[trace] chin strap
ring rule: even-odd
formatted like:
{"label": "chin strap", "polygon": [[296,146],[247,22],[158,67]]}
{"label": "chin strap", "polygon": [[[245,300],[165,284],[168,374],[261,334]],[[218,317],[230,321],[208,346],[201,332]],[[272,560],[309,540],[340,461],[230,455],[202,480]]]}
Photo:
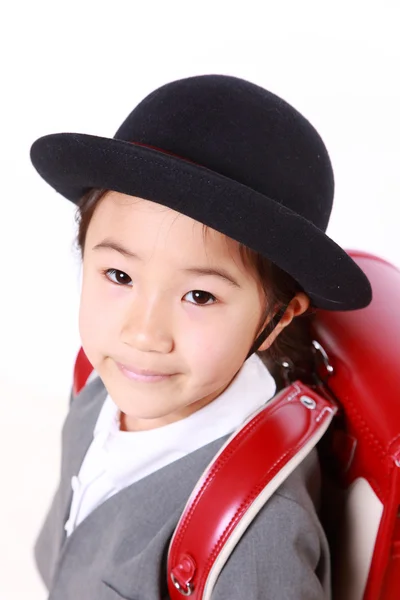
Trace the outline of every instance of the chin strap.
{"label": "chin strap", "polygon": [[256,339],[251,347],[247,356],[246,355],[246,360],[254,353],[255,353],[262,344],[265,341],[278,325],[286,311],[291,301],[291,299],[287,304],[283,305],[279,310],[269,322],[264,329]]}

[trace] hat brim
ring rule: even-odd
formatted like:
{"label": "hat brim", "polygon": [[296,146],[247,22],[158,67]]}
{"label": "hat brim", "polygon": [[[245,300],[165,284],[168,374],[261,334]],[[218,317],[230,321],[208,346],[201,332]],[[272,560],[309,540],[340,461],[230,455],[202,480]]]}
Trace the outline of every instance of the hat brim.
{"label": "hat brim", "polygon": [[108,189],[154,201],[186,215],[244,244],[265,256],[292,276],[302,287],[315,307],[330,310],[351,310],[365,307],[370,303],[372,295],[371,286],[365,274],[343,249],[311,222],[272,199],[240,183],[201,166],[157,150],[120,140],[82,134],[62,133],[40,137],[31,147],[31,160],[38,172],[55,190],[75,204],[89,188]]}

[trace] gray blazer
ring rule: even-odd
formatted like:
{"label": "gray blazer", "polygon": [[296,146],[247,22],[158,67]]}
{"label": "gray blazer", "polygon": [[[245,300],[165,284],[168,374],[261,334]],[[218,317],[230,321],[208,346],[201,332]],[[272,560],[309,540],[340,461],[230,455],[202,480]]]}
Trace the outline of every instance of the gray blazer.
{"label": "gray blazer", "polygon": [[[166,577],[166,558],[170,539],[187,499],[201,474],[227,438],[221,438],[174,462],[120,491],[98,507],[66,538],[64,529],[72,498],[71,477],[78,474],[83,459],[93,437],[93,430],[107,392],[99,377],[89,384],[72,402],[62,433],[62,459],[60,483],[35,546],[35,555],[38,568],[49,591],[49,600],[168,600]],[[314,501],[319,487],[317,460],[314,452],[286,481],[271,498],[244,534],[221,573],[211,600],[330,600],[330,570],[328,545],[316,513]]]}

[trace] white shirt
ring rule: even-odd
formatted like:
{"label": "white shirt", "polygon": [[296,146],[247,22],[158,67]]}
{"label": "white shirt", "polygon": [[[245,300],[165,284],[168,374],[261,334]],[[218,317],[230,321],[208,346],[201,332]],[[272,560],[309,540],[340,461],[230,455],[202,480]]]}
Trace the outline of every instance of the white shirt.
{"label": "white shirt", "polygon": [[212,402],[182,420],[151,430],[129,432],[121,431],[119,427],[120,411],[108,394],[94,429],[94,437],[83,461],[78,475],[73,477],[71,482],[73,495],[69,518],[64,527],[68,537],[79,523],[97,507],[119,491],[142,478],[217,439],[234,431],[254,412],[273,397],[276,389],[275,381],[259,357],[254,353],[244,364],[225,391]]}

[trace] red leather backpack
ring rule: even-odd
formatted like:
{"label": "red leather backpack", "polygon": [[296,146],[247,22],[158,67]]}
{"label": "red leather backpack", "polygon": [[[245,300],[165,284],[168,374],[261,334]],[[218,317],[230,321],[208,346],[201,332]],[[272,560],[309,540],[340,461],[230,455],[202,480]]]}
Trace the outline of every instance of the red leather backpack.
{"label": "red leather backpack", "polygon": [[[338,600],[400,600],[400,271],[388,262],[366,253],[349,252],[369,278],[373,289],[373,301],[366,309],[348,312],[318,311],[314,326],[315,348],[321,357],[320,386],[312,389],[298,381],[284,389],[264,408],[251,417],[228,441],[205,471],[192,493],[172,539],[168,557],[169,594],[172,600],[190,596],[194,600],[209,600],[218,575],[240,537],[262,506],[285,478],[319,441],[326,496],[322,518],[332,550],[333,574],[333,599]],[[83,387],[93,369],[81,348],[75,364],[73,390],[75,394]],[[265,449],[266,439],[274,441]],[[265,457],[258,461],[253,456]]]}

